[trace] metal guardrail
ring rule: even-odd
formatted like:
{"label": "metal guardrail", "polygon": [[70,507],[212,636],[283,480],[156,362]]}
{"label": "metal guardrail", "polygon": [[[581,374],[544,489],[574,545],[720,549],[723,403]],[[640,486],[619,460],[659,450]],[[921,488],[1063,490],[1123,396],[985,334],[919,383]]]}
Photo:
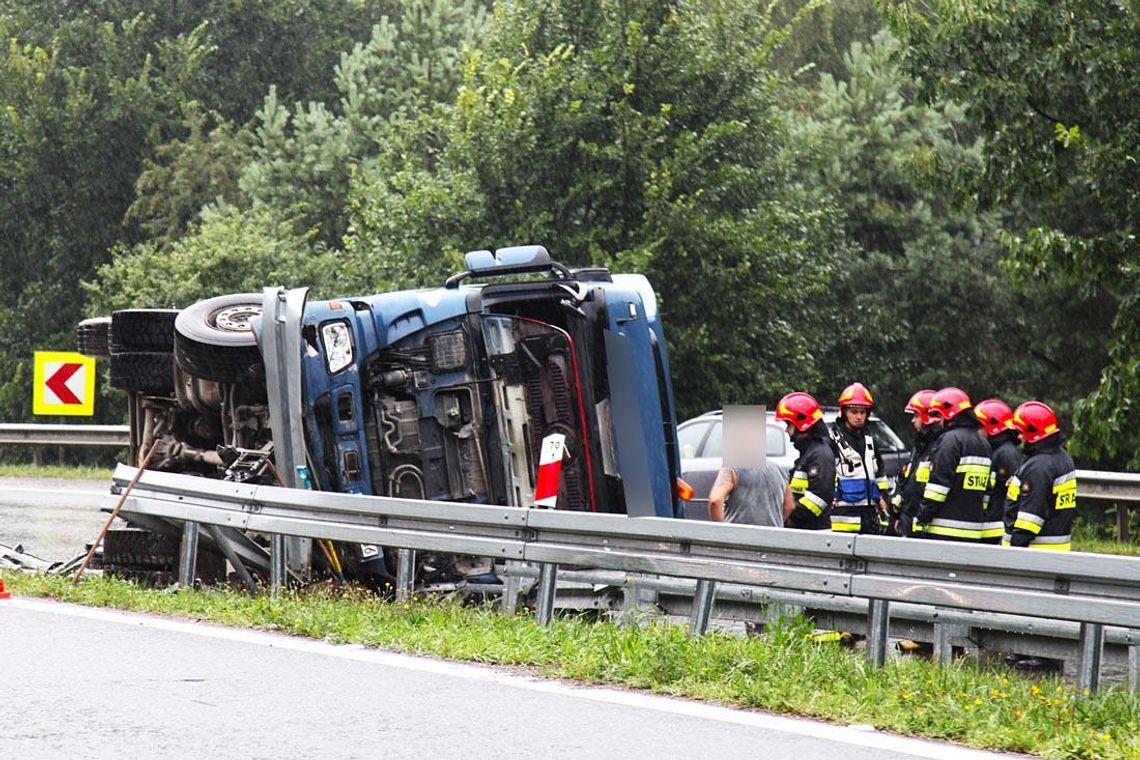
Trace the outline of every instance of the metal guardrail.
{"label": "metal guardrail", "polygon": [[[868,657],[879,666],[885,659],[892,603],[1078,622],[1082,657],[1078,681],[1081,688],[1097,689],[1106,625],[1140,629],[1140,558],[1046,552],[724,524],[421,501],[296,490],[145,472],[123,506],[123,516],[182,522],[188,532],[203,524],[238,530],[381,545],[403,549],[469,554],[540,565],[535,615],[543,624],[551,620],[559,565],[697,580],[691,612],[691,629],[698,634],[707,628],[718,583],[868,599]],[[121,464],[113,476],[118,487],[127,484],[137,471]],[[410,583],[404,561],[398,587]]]}
{"label": "metal guardrail", "polygon": [[[129,427],[124,425],[43,424],[34,423],[0,423],[0,444],[100,446],[129,446]],[[1140,503],[1140,473],[1128,473],[1090,470],[1077,470],[1078,498]]]}
{"label": "metal guardrail", "polygon": [[52,445],[75,446],[107,446],[124,447],[130,444],[128,425],[33,424],[0,423],[0,444]]}

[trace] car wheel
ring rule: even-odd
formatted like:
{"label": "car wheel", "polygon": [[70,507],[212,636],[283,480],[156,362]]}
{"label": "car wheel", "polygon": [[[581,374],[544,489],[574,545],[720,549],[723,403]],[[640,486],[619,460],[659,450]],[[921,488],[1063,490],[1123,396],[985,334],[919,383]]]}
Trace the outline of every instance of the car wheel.
{"label": "car wheel", "polygon": [[264,378],[264,365],[250,321],[261,315],[261,296],[257,294],[231,294],[201,301],[181,311],[175,321],[175,358],[181,368],[192,376],[224,383],[258,382]]}

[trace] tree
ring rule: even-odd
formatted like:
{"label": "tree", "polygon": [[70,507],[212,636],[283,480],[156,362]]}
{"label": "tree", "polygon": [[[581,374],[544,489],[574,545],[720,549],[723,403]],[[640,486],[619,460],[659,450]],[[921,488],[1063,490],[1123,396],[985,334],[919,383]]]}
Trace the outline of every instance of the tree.
{"label": "tree", "polygon": [[151,242],[116,251],[111,263],[101,268],[98,281],[86,285],[93,312],[107,314],[117,309],[147,307],[182,308],[197,300],[232,292],[259,292],[265,285],[308,286],[325,293],[332,287],[337,269],[334,256],[313,241],[316,232],[297,236],[264,208],[245,211],[224,204],[207,208],[202,214],[194,234],[179,239],[167,245]]}
{"label": "tree", "polygon": [[[348,190],[354,177],[392,163],[384,156],[401,155],[419,120],[454,98],[460,81],[459,56],[477,41],[485,25],[484,6],[473,0],[406,0],[392,17],[385,16],[372,30],[371,37],[342,55],[334,77],[336,101],[284,104],[272,86],[252,122],[234,133],[225,121],[210,131],[199,128],[205,118],[194,118],[188,139],[166,146],[141,177],[132,215],[154,232],[149,240],[115,249],[114,262],[101,268],[90,289],[98,309],[120,301],[119,292],[145,297],[154,285],[160,286],[152,297],[182,306],[202,296],[201,278],[156,279],[152,273],[188,267],[196,256],[233,265],[227,276],[225,267],[215,267],[207,281],[220,292],[248,287],[252,276],[268,273],[261,256],[274,252],[287,254],[273,271],[274,282],[295,281],[298,274],[313,271],[305,257],[315,255],[327,272],[336,272],[336,280],[323,276],[310,283],[318,294],[340,294],[371,286],[371,267],[356,265],[352,257],[333,257],[349,225]],[[250,252],[255,262],[247,268],[228,255],[210,253],[214,249]]]}
{"label": "tree", "polygon": [[352,176],[375,163],[378,155],[393,153],[404,142],[400,132],[414,130],[416,121],[437,107],[453,100],[461,79],[458,58],[479,40],[487,21],[483,3],[473,0],[407,0],[398,14],[383,19],[373,28],[370,39],[342,55],[334,77],[338,101],[298,103],[290,110],[272,87],[257,115],[252,159],[243,168],[239,187],[252,204],[267,207],[293,223],[296,232],[317,228],[321,242],[338,248],[347,229],[346,205]]}
{"label": "tree", "polygon": [[[797,107],[804,116],[795,122],[804,139],[818,146],[804,181],[836,190],[844,211],[844,230],[850,247],[826,296],[836,307],[820,356],[822,373],[829,383],[817,389],[821,398],[835,398],[840,388],[856,380],[869,384],[887,406],[878,411],[900,423],[905,399],[920,387],[962,386],[980,398],[998,395],[1015,402],[1036,395],[1054,398],[1079,387],[1085,393],[1096,383],[1096,369],[1104,363],[1103,346],[1065,325],[1096,310],[1096,304],[1069,289],[1023,290],[1001,269],[1001,213],[980,207],[971,189],[983,170],[983,146],[960,106],[944,101],[923,102],[916,99],[917,84],[895,63],[902,46],[888,32],[880,32],[869,45],[853,43],[839,78],[825,73]],[[1042,294],[1058,303],[1048,316],[1037,314]]]}
{"label": "tree", "polygon": [[[35,349],[74,346],[74,326],[83,313],[76,278],[91,270],[122,233],[120,223],[131,196],[149,132],[177,109],[158,85],[152,59],[134,60],[131,53],[141,45],[142,22],[91,26],[84,42],[90,57],[85,65],[67,63],[64,40],[45,48],[20,42],[10,20],[0,15],[0,36],[10,41],[0,55],[0,99],[6,106],[0,125],[0,282],[6,297],[0,308],[0,321],[14,326],[0,351],[0,374],[6,383],[20,382],[20,367],[30,362]],[[0,393],[16,405],[0,411],[7,419],[20,419],[31,411],[27,386]],[[188,70],[193,63],[183,60],[184,68],[170,62],[171,69]]]}
{"label": "tree", "polygon": [[[1034,293],[1036,313],[1045,315],[1072,302],[1052,299],[1049,284],[1058,279],[1075,285],[1085,297],[1100,297],[1116,309],[1108,342],[1108,364],[1095,391],[1077,406],[1075,445],[1088,456],[1140,467],[1140,431],[1133,422],[1140,393],[1140,365],[1134,360],[1134,347],[1140,339],[1140,286],[1138,238],[1140,164],[1134,158],[1140,139],[1140,74],[1137,43],[1140,14],[1134,6],[1107,0],[1009,3],[998,0],[936,0],[919,7],[898,3],[891,14],[893,26],[905,43],[907,66],[924,84],[928,95],[953,99],[967,105],[970,120],[986,138],[985,170],[976,188],[983,200],[1012,210],[1006,224],[1007,268]],[[1097,322],[1082,322],[1089,342],[1100,342]],[[1080,358],[1056,357],[1063,367]]]}
{"label": "tree", "polygon": [[666,321],[681,414],[729,402],[760,401],[813,376],[811,318],[813,299],[825,288],[840,243],[828,194],[796,183],[794,168],[801,155],[777,106],[783,81],[771,68],[771,54],[787,37],[789,27],[772,24],[763,4],[741,0],[674,3],[592,0],[588,2],[499,3],[484,46],[469,57],[455,105],[422,122],[413,141],[421,150],[386,156],[375,171],[361,173],[352,190],[353,228],[345,244],[354,261],[383,278],[415,272],[441,275],[443,252],[527,242],[546,243],[556,258],[572,265],[600,264],[646,273],[656,286]]}
{"label": "tree", "polygon": [[[280,81],[293,98],[326,91],[336,53],[367,32],[386,3],[267,0],[159,4],[129,0],[80,5],[60,0],[32,3],[0,0],[0,104],[0,284],[6,299],[0,306],[0,323],[12,328],[0,352],[0,415],[18,420],[30,414],[30,393],[24,379],[34,349],[71,347],[84,306],[79,282],[107,260],[109,250],[138,241],[141,232],[177,235],[188,214],[186,197],[198,204],[229,192],[229,180],[221,171],[204,183],[181,172],[189,165],[203,165],[193,150],[212,158],[233,148],[224,128],[213,142],[194,132],[199,119],[219,124],[245,123],[270,81]],[[156,204],[141,203],[124,225],[124,215],[135,199],[136,180],[148,165],[151,170],[143,192],[161,183],[191,182]],[[193,160],[174,157],[185,146]]]}

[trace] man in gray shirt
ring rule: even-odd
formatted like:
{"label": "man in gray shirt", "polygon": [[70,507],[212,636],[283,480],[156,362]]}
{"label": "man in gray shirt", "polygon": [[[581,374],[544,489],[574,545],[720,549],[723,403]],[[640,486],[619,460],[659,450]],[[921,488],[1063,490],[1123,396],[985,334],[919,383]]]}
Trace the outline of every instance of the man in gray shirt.
{"label": "man in gray shirt", "polygon": [[785,498],[787,479],[782,468],[771,462],[759,467],[722,467],[709,493],[708,502],[710,520],[773,527],[783,527],[786,519]]}

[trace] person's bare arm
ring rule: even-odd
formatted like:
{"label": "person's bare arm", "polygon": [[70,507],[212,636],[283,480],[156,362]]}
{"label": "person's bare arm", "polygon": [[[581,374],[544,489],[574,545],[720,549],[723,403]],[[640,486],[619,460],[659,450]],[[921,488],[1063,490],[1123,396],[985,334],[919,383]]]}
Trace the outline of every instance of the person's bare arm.
{"label": "person's bare arm", "polygon": [[784,493],[783,508],[784,522],[786,526],[795,507],[795,502],[790,483],[786,488]]}
{"label": "person's bare arm", "polygon": [[728,498],[738,481],[738,476],[734,468],[722,467],[719,471],[716,479],[709,493],[708,504],[710,520],[720,522],[725,521],[724,506]]}

